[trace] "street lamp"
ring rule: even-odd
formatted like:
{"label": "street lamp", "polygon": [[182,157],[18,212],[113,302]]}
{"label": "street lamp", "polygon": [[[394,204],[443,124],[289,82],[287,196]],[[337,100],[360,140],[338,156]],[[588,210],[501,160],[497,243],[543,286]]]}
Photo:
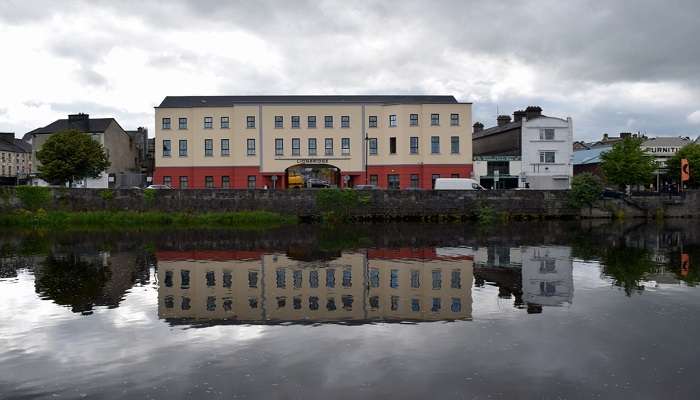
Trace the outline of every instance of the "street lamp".
{"label": "street lamp", "polygon": [[365,171],[365,184],[368,184],[368,145],[369,139],[368,134],[369,133],[365,132],[364,143],[364,159],[365,163],[364,167]]}

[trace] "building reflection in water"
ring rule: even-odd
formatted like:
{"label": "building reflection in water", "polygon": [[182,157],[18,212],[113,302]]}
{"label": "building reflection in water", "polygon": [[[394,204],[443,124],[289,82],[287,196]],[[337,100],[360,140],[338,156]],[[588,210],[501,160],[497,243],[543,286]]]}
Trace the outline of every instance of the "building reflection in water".
{"label": "building reflection in water", "polygon": [[182,320],[227,320],[247,322],[372,321],[422,321],[470,319],[472,308],[471,288],[473,280],[473,257],[464,255],[438,256],[435,249],[376,249],[356,252],[347,252],[330,259],[311,261],[297,259],[288,255],[247,252],[214,251],[206,252],[158,252],[159,317],[173,321]]}

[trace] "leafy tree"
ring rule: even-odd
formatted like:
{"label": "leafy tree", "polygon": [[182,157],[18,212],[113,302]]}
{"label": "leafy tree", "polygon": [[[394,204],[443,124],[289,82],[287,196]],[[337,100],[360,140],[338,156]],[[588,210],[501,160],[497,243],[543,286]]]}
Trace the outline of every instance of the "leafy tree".
{"label": "leafy tree", "polygon": [[700,144],[691,143],[682,148],[672,157],[667,162],[668,172],[670,176],[679,181],[680,179],[680,173],[681,159],[687,158],[690,170],[690,180],[686,182],[687,186],[695,188],[700,187],[700,177],[697,175],[700,174]]}
{"label": "leafy tree", "polygon": [[641,146],[643,139],[639,138],[627,138],[615,144],[611,150],[601,154],[601,167],[608,181],[621,187],[628,185],[643,184],[651,182],[654,173],[657,167],[653,157],[645,153]]}
{"label": "leafy tree", "polygon": [[585,206],[590,207],[600,198],[603,188],[602,184],[596,176],[590,173],[582,173],[574,177],[572,181],[571,190],[569,197],[569,200],[572,206],[577,208],[581,208]]}
{"label": "leafy tree", "polygon": [[66,130],[50,136],[37,153],[37,158],[41,164],[38,168],[40,177],[48,182],[62,184],[67,181],[71,187],[74,181],[86,178],[97,178],[109,167],[110,163],[102,145],[88,135],[75,130]]}

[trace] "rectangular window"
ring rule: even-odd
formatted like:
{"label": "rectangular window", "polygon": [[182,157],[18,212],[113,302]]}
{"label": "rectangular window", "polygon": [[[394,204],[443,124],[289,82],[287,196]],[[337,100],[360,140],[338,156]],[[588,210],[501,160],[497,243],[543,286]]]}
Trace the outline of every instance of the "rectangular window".
{"label": "rectangular window", "polygon": [[410,137],[410,154],[418,154],[419,146],[419,138],[417,137]]}
{"label": "rectangular window", "polygon": [[309,272],[309,282],[310,288],[318,288],[319,286],[319,271],[317,270],[313,270]]}
{"label": "rectangular window", "polygon": [[376,138],[370,138],[369,141],[369,155],[377,155],[378,153],[378,139]]}
{"label": "rectangular window", "polygon": [[377,116],[369,116],[369,128],[376,128],[377,126]]}
{"label": "rectangular window", "polygon": [[555,129],[551,128],[543,128],[545,129],[540,129],[540,140],[554,140],[555,136]]}
{"label": "rectangular window", "polygon": [[163,179],[163,184],[168,186],[172,186],[172,177],[170,176],[164,176]]}
{"label": "rectangular window", "polygon": [[333,154],[333,139],[331,138],[325,138],[325,155],[328,156],[332,156]]}
{"label": "rectangular window", "polygon": [[439,270],[433,270],[432,273],[432,289],[436,290],[442,288],[442,278],[441,271]]}
{"label": "rectangular window", "polygon": [[324,119],[324,127],[327,128],[333,128],[333,116],[325,116]]}
{"label": "rectangular window", "polygon": [[435,113],[433,114],[431,114],[431,126],[439,126],[439,114]]}
{"label": "rectangular window", "polygon": [[162,118],[162,129],[166,130],[167,129],[171,129],[171,118]]}
{"label": "rectangular window", "polygon": [[441,298],[434,298],[433,297],[432,302],[431,312],[439,312],[441,308]]}
{"label": "rectangular window", "polygon": [[300,154],[300,139],[298,138],[292,138],[292,155],[295,156],[299,156]]}
{"label": "rectangular window", "polygon": [[451,136],[451,154],[458,154],[460,151],[460,145],[459,136]]}
{"label": "rectangular window", "polygon": [[454,289],[461,289],[461,273],[459,270],[455,270],[451,272],[451,288]]}
{"label": "rectangular window", "polygon": [[440,137],[438,136],[431,136],[431,153],[434,154],[439,154],[440,152]]}
{"label": "rectangular window", "polygon": [[398,288],[399,286],[399,270],[397,269],[391,269],[390,272],[390,287],[394,289]]}
{"label": "rectangular window", "polygon": [[229,139],[221,139],[220,143],[221,151],[221,156],[229,156],[230,154],[230,147]]}
{"label": "rectangular window", "polygon": [[256,187],[256,177],[255,175],[251,175],[247,177],[247,188],[250,189],[255,189]]}
{"label": "rectangular window", "polygon": [[459,114],[453,113],[450,116],[450,125],[453,126],[459,126]]}
{"label": "rectangular window", "polygon": [[329,288],[334,288],[335,286],[335,269],[329,268],[330,269],[326,269],[326,287]]}
{"label": "rectangular window", "polygon": [[247,139],[247,154],[248,156],[252,156],[256,154],[255,139]]}
{"label": "rectangular window", "polygon": [[370,175],[369,178],[369,184],[373,185],[378,186],[378,175]]}
{"label": "rectangular window", "polygon": [[370,287],[375,288],[379,288],[380,279],[379,275],[379,269],[377,268],[370,268],[369,273],[369,275]]}
{"label": "rectangular window", "polygon": [[284,154],[284,150],[283,139],[281,138],[276,138],[275,141],[275,155],[277,156],[281,156]]}
{"label": "rectangular window", "polygon": [[184,189],[188,188],[188,177],[186,176],[180,176],[179,179],[180,188],[183,189]]}
{"label": "rectangular window", "polygon": [[187,146],[187,140],[179,140],[179,156],[182,157],[187,157],[187,151],[188,153]]}
{"label": "rectangular window", "polygon": [[247,116],[246,119],[246,127],[249,128],[255,128],[255,116]]}
{"label": "rectangular window", "polygon": [[400,189],[400,184],[399,175],[397,174],[390,174],[387,176],[388,180],[388,188],[397,190]]}
{"label": "rectangular window", "polygon": [[553,151],[541,151],[540,154],[540,163],[555,163],[555,152]]}
{"label": "rectangular window", "polygon": [[309,156],[313,156],[317,155],[317,142],[316,138],[309,138],[308,141],[308,152]]}
{"label": "rectangular window", "polygon": [[390,154],[396,154],[396,137],[390,137],[390,141],[389,145],[390,149]]}
{"label": "rectangular window", "polygon": [[308,116],[307,119],[307,127],[310,128],[315,128],[317,127],[316,122],[316,116]]}
{"label": "rectangular window", "polygon": [[286,286],[286,269],[284,268],[277,268],[276,271],[276,287],[279,288],[285,288]]}
{"label": "rectangular window", "polygon": [[188,289],[190,285],[190,271],[188,270],[181,270],[181,289]]}
{"label": "rectangular window", "polygon": [[226,189],[230,188],[230,176],[222,176],[221,179],[221,187]]}
{"label": "rectangular window", "polygon": [[214,188],[214,177],[212,176],[205,176],[205,187],[208,188]]}
{"label": "rectangular window", "polygon": [[222,116],[221,118],[220,116],[220,128],[223,129],[228,129],[229,127],[229,117],[225,116],[227,117]]}
{"label": "rectangular window", "polygon": [[274,119],[274,127],[278,129],[283,128],[283,116],[275,116]]}
{"label": "rectangular window", "polygon": [[163,140],[162,145],[163,145],[162,152],[162,156],[165,157],[170,157],[171,155],[171,140]]}
{"label": "rectangular window", "polygon": [[258,272],[256,271],[248,271],[248,287],[251,288],[257,288],[258,286]]}
{"label": "rectangular window", "polygon": [[389,127],[397,127],[397,116],[392,114],[393,115],[389,115]]}
{"label": "rectangular window", "polygon": [[341,138],[341,154],[344,155],[349,155],[350,153],[350,138]]}
{"label": "rectangular window", "polygon": [[418,270],[411,270],[410,273],[411,284],[411,288],[420,288],[420,274]]}
{"label": "rectangular window", "polygon": [[300,117],[298,116],[292,116],[291,118],[291,122],[292,128],[300,128]]}
{"label": "rectangular window", "polygon": [[352,287],[352,271],[350,268],[346,268],[343,270],[342,279],[342,285],[344,288],[348,288]]}
{"label": "rectangular window", "polygon": [[293,288],[297,289],[301,289],[301,288],[303,284],[303,275],[302,270],[294,270],[293,273]]}
{"label": "rectangular window", "polygon": [[187,129],[187,118],[185,118],[181,117],[180,119],[179,117],[179,129]]}
{"label": "rectangular window", "polygon": [[341,128],[349,128],[350,126],[350,117],[348,116],[341,116]]}
{"label": "rectangular window", "polygon": [[419,175],[417,174],[411,174],[410,177],[410,187],[413,188],[419,188]]}
{"label": "rectangular window", "polygon": [[204,143],[205,153],[205,157],[209,157],[213,156],[213,140],[211,139],[205,139]]}
{"label": "rectangular window", "polygon": [[435,187],[435,183],[438,178],[440,178],[440,174],[432,174],[431,176],[432,186],[433,190]]}
{"label": "rectangular window", "polygon": [[212,129],[213,127],[213,117],[204,117],[204,129]]}
{"label": "rectangular window", "polygon": [[418,126],[418,114],[410,114],[410,126]]}

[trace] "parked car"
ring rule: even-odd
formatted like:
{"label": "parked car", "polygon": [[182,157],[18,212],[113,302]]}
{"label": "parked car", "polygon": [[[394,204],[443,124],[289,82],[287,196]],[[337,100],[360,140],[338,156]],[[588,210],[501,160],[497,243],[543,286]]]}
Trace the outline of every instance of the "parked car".
{"label": "parked car", "polygon": [[435,190],[485,190],[476,180],[467,178],[437,178],[435,182]]}
{"label": "parked car", "polygon": [[329,188],[330,186],[329,182],[321,179],[315,178],[311,178],[309,179],[308,180],[308,184],[313,188]]}
{"label": "parked car", "polygon": [[162,184],[151,184],[153,185],[149,185],[146,189],[154,189],[158,190],[169,189],[173,189],[171,186]]}

